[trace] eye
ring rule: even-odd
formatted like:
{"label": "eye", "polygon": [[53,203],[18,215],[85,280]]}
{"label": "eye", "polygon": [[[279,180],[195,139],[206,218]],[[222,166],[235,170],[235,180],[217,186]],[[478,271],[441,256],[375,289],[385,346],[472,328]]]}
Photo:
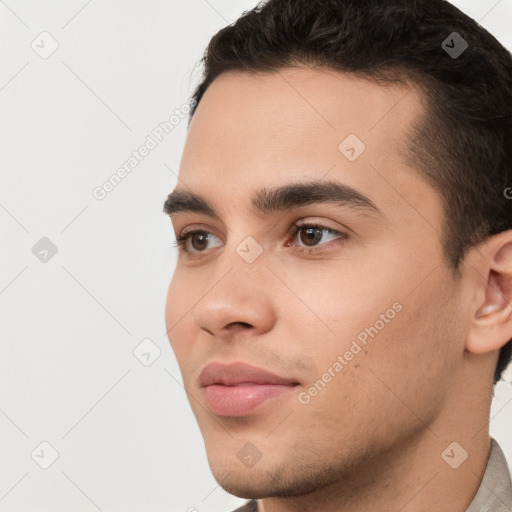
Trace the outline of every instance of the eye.
{"label": "eye", "polygon": [[322,246],[329,246],[333,245],[328,241],[320,244],[318,243],[324,238],[323,234],[326,233],[330,236],[334,236],[334,242],[342,242],[349,237],[348,235],[336,230],[317,224],[307,223],[295,223],[291,228],[288,235],[293,236],[299,235],[298,240],[304,243],[304,245],[298,244],[292,244],[300,250],[309,253],[317,253],[326,249]]}
{"label": "eye", "polygon": [[[174,247],[182,246],[182,244],[184,248],[183,250],[188,253],[192,253],[195,251],[200,252],[198,253],[204,252],[205,246],[211,238],[218,238],[214,235],[204,230],[193,230],[184,233],[178,236],[173,244]],[[194,251],[192,251],[188,248],[187,243],[189,238],[194,249]]]}
{"label": "eye", "polygon": [[[329,248],[333,243],[342,242],[349,236],[336,230],[318,224],[304,223],[294,223],[286,235],[295,237],[299,234],[299,244],[295,243],[287,244],[287,246],[294,246],[299,252],[314,253],[318,253]],[[209,241],[218,237],[205,230],[191,230],[178,236],[173,244],[174,247],[183,246],[183,251],[190,255],[200,255],[205,252]],[[335,239],[321,242],[324,237],[324,232]],[[191,250],[189,246],[193,246]],[[324,248],[323,246],[329,246]]]}

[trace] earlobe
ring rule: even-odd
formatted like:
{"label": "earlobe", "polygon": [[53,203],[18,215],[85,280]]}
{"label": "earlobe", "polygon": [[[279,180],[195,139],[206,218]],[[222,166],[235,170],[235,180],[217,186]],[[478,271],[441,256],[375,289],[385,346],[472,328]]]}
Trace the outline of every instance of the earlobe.
{"label": "earlobe", "polygon": [[486,277],[484,295],[484,299],[475,312],[466,343],[466,350],[475,353],[485,353],[498,350],[512,338],[512,230],[497,236],[488,247],[490,251],[493,247],[495,252],[490,263],[485,266]]}

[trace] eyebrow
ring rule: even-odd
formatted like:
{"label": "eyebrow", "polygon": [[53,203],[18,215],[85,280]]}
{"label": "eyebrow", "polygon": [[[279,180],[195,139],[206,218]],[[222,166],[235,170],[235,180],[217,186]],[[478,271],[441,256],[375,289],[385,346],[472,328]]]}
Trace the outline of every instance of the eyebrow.
{"label": "eyebrow", "polygon": [[[366,213],[381,216],[384,215],[375,204],[367,197],[355,189],[345,184],[332,181],[321,180],[315,181],[286,184],[275,188],[263,188],[257,191],[251,199],[251,210],[255,215],[262,214],[269,214],[311,204],[332,204],[336,206],[359,208]],[[168,195],[162,211],[171,217],[181,212],[195,212],[204,214],[221,221],[220,215],[206,198],[196,193],[187,190],[175,189]]]}

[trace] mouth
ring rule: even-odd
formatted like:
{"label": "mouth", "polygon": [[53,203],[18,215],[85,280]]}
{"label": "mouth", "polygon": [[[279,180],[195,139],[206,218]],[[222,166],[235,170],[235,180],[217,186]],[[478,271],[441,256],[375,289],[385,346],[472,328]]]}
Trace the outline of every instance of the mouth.
{"label": "mouth", "polygon": [[212,413],[221,416],[239,417],[251,414],[267,403],[290,392],[300,384],[296,380],[282,377],[262,369],[243,363],[233,363],[229,365],[218,363],[211,363],[202,370],[199,379],[199,384],[205,395],[206,404]]}

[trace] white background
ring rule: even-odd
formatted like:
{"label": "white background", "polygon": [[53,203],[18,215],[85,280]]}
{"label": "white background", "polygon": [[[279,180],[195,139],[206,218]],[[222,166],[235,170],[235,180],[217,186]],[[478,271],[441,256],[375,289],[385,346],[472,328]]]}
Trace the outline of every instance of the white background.
{"label": "white background", "polygon": [[[165,334],[164,309],[167,288],[175,265],[171,223],[161,211],[166,196],[176,185],[181,153],[186,134],[185,119],[102,201],[93,198],[92,190],[110,177],[143,143],[154,128],[187,101],[201,73],[197,64],[211,36],[257,3],[253,1],[203,0],[181,1],[36,1],[0,0],[0,38],[1,166],[0,215],[2,226],[0,296],[2,310],[1,405],[0,417],[2,441],[0,488],[0,511],[189,511],[229,511],[246,501],[224,493],[210,474],[202,439],[181,385],[181,375]],[[454,3],[488,29],[507,47],[512,49],[512,0],[461,0]],[[490,427],[512,466],[512,403],[512,386],[504,382],[497,386]],[[148,368],[133,356],[133,349],[148,337],[162,353]],[[41,237],[48,237],[59,251],[44,264],[31,251]],[[50,49],[50,40],[39,41],[44,30],[58,42],[59,48],[45,60],[30,47],[33,40]],[[51,449],[38,446],[46,440],[60,455],[48,469],[42,469],[33,459],[50,462]]]}

